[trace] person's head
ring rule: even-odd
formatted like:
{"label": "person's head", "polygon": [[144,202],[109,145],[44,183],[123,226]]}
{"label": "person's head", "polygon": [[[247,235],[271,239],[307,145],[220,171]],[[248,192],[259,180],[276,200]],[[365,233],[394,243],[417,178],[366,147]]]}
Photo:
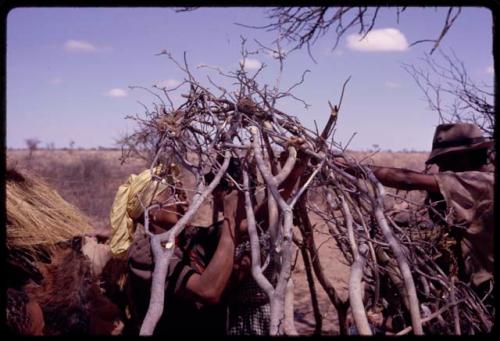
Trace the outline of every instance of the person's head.
{"label": "person's head", "polygon": [[174,195],[173,187],[168,187],[157,195],[152,204],[161,204],[161,208],[154,208],[149,211],[151,221],[156,224],[163,229],[167,231],[171,229],[185,213],[187,209],[187,203],[179,203]]}
{"label": "person's head", "polygon": [[[240,159],[235,157],[231,157],[228,168],[226,174],[228,175],[237,182],[241,184],[242,178],[241,163]],[[225,174],[212,194],[229,192],[233,188],[232,181]],[[215,175],[211,170],[209,173],[205,174],[205,181],[207,185],[214,179]],[[218,157],[218,161],[221,165],[224,160],[222,156]]]}
{"label": "person's head", "polygon": [[453,171],[457,172],[466,171],[478,170],[487,163],[487,149],[493,145],[493,141],[484,137],[479,127],[473,124],[463,123],[458,123],[454,124],[442,124],[437,126],[434,136],[432,150],[425,164],[436,164],[440,171]]}

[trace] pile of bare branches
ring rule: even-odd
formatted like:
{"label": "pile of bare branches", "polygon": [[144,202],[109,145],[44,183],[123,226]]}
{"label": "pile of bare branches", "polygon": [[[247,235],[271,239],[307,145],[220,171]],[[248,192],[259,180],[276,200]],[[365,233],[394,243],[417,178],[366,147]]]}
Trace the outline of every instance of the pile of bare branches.
{"label": "pile of bare branches", "polygon": [[[263,68],[250,75],[245,71],[243,63],[237,72],[215,71],[235,82],[237,91],[230,91],[217,85],[209,79],[217,94],[197,81],[193,75],[184,56],[184,63],[177,62],[168,52],[163,51],[186,75],[184,83],[190,87],[184,103],[175,109],[170,99],[171,89],[161,89],[166,100],[157,95],[160,102],[151,109],[147,108],[145,118],[135,117],[139,125],[138,130],[124,141],[126,145],[140,146],[135,150],[152,152],[151,170],[159,164],[179,164],[194,175],[196,180],[195,194],[186,213],[171,230],[157,235],[149,232],[147,211],[153,207],[145,207],[145,227],[150,236],[155,261],[150,306],[141,329],[142,335],[151,335],[164,309],[164,288],[168,265],[175,246],[175,237],[179,235],[197,210],[223,178],[234,183],[235,187],[244,193],[252,260],[252,276],[269,297],[271,308],[270,335],[292,334],[286,323],[285,298],[292,271],[294,241],[301,251],[308,277],[317,327],[316,333],[321,333],[321,317],[313,279],[313,273],[338,312],[340,333],[349,334],[348,315],[351,311],[357,333],[371,335],[376,327],[370,317],[375,313],[401,317],[393,332],[398,334],[451,333],[485,332],[491,330],[493,318],[470,288],[456,279],[455,270],[449,268],[450,261],[443,262],[443,239],[425,236],[431,229],[421,223],[422,207],[414,207],[408,210],[414,216],[405,227],[398,226],[391,212],[384,207],[385,190],[370,169],[349,158],[331,136],[341,104],[331,105],[329,121],[321,132],[305,128],[296,118],[276,109],[277,100],[290,95],[292,87],[284,91],[259,85],[256,78]],[[343,301],[325,275],[324,268],[330,265],[321,262],[313,236],[315,231],[310,219],[313,212],[322,218],[351,267],[348,299]],[[256,187],[250,184],[249,175],[254,170],[256,165],[259,174],[257,186],[265,189],[268,206],[268,227],[271,245],[269,256],[275,264],[277,282],[271,283],[263,274],[263,267],[270,262],[260,258],[259,227],[256,222],[252,200]],[[278,187],[290,173],[297,161],[307,164],[290,198],[285,201]],[[230,177],[227,172],[231,156],[241,159],[242,177],[240,181]],[[210,170],[216,176],[207,184],[204,175]],[[288,156],[284,164],[277,161],[282,151]],[[175,194],[185,189],[173,184]],[[293,233],[294,223],[298,226],[300,236]]]}

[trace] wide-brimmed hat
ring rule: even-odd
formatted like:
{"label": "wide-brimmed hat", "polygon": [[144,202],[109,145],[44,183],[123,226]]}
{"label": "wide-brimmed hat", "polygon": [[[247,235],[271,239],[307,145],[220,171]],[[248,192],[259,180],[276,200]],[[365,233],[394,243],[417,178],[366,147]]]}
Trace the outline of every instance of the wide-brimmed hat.
{"label": "wide-brimmed hat", "polygon": [[480,128],[476,125],[468,123],[458,123],[454,124],[442,124],[437,126],[433,139],[432,150],[426,163],[427,164],[435,163],[436,159],[440,156],[447,154],[466,151],[476,150],[491,147],[495,142],[491,139],[484,137]]}

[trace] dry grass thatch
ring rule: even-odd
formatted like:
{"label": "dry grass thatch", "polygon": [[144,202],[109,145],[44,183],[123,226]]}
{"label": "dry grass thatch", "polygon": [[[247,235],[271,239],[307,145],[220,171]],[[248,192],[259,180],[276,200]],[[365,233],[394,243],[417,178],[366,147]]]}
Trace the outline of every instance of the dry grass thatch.
{"label": "dry grass thatch", "polygon": [[93,231],[88,219],[73,206],[67,202],[54,190],[36,176],[8,167],[6,174],[7,238],[7,247],[10,251],[15,248],[30,249],[42,245],[50,245],[70,239],[75,236]]}

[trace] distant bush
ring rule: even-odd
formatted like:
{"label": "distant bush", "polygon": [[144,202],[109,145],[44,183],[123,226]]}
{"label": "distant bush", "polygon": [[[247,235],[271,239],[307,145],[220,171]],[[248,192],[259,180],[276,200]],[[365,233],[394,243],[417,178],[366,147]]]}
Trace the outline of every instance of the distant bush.
{"label": "distant bush", "polygon": [[36,151],[37,150],[39,145],[42,142],[37,138],[27,138],[29,139],[25,139],[25,142],[27,147],[29,151],[28,158],[29,161],[31,161],[34,151]]}

